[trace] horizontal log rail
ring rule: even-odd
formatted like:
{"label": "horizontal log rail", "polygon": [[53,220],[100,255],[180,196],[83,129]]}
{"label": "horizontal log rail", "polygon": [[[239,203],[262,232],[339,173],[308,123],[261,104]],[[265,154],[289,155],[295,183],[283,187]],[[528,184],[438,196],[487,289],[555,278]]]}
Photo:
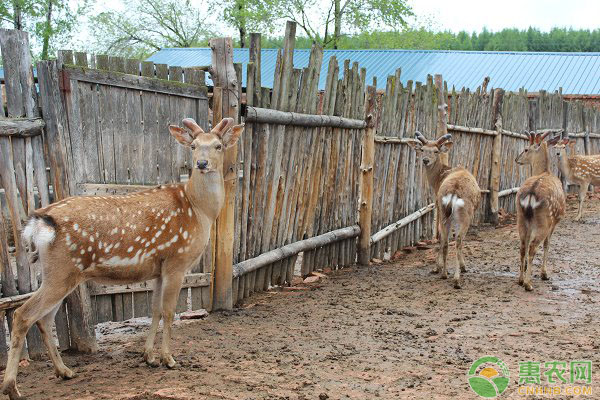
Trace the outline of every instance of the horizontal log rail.
{"label": "horizontal log rail", "polygon": [[430,212],[435,208],[435,203],[432,203],[416,211],[392,224],[385,227],[371,236],[371,244],[376,243],[405,226],[418,219]]}
{"label": "horizontal log rail", "polygon": [[[90,286],[90,295],[121,294],[148,291],[153,290],[153,285],[148,282],[137,283],[128,285],[100,285],[92,282]],[[205,287],[210,285],[210,273],[196,273],[194,274],[189,274],[185,276],[182,288],[186,288]],[[8,297],[0,298],[0,311],[17,308],[27,301],[35,292],[34,292]]]}
{"label": "horizontal log rail", "polygon": [[519,189],[519,187],[515,187],[513,188],[512,188],[504,190],[498,192],[498,197],[503,197],[516,193]]}
{"label": "horizontal log rail", "polygon": [[[152,291],[154,288],[154,284],[148,281],[144,282],[125,285],[101,285],[93,283],[90,286],[90,295],[96,295],[119,294]],[[184,277],[182,288],[189,288],[210,286],[210,273],[195,273],[193,274],[189,274]]]}
{"label": "horizontal log rail", "polygon": [[79,81],[107,85],[152,92],[177,95],[185,97],[203,99],[207,99],[207,90],[206,86],[200,86],[182,82],[165,80],[157,78],[133,75],[114,71],[91,69],[73,65],[63,65],[62,90],[66,91],[70,91],[70,84],[67,82],[71,79]]}
{"label": "horizontal log rail", "polygon": [[21,138],[37,136],[42,134],[45,123],[42,118],[11,118],[9,119],[0,119],[0,136],[22,137]]}
{"label": "horizontal log rail", "polygon": [[246,122],[262,123],[282,125],[290,125],[310,127],[328,127],[348,129],[362,129],[366,128],[367,124],[364,120],[351,119],[337,116],[304,114],[292,112],[287,112],[250,106],[246,105],[242,105],[242,114],[245,118]]}
{"label": "horizontal log rail", "polygon": [[304,251],[312,250],[343,240],[358,237],[360,233],[360,227],[357,225],[339,229],[317,236],[292,243],[284,246],[280,248],[269,251],[258,256],[241,262],[233,266],[233,278],[239,277],[245,274],[256,270],[262,267],[298,254]]}

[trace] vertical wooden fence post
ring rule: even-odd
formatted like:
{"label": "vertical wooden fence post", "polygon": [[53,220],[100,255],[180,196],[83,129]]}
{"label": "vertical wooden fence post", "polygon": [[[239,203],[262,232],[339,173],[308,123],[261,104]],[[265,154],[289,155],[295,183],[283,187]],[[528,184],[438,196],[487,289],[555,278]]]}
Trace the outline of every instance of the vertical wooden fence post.
{"label": "vertical wooden fence post", "polygon": [[[237,173],[237,145],[226,151],[223,169],[224,173],[225,195],[224,206],[216,222],[215,265],[212,280],[214,286],[212,304],[212,310],[229,310],[233,308],[233,294],[232,290],[235,219],[235,200],[238,180]],[[239,120],[239,112],[240,88],[233,62],[233,48],[231,38],[219,38],[210,40],[210,46],[212,50],[212,64],[210,72],[215,89],[222,88],[221,105],[213,100],[213,126],[219,122],[217,118],[229,117],[234,119],[236,124]]]}
{"label": "vertical wooden fence post", "polygon": [[371,225],[373,205],[374,154],[375,152],[375,129],[374,125],[375,119],[373,114],[374,110],[376,88],[370,85],[367,89],[365,105],[365,112],[367,125],[363,132],[362,147],[361,173],[359,186],[361,188],[359,205],[359,225],[361,229],[358,244],[358,262],[362,265],[369,265],[371,249],[370,243],[371,235]]}
{"label": "vertical wooden fence post", "polygon": [[498,224],[499,204],[500,177],[501,171],[501,157],[502,135],[502,119],[501,112],[504,90],[500,89],[495,89],[493,94],[492,109],[493,114],[492,121],[494,121],[495,127],[497,133],[493,140],[492,155],[490,177],[490,191],[489,214],[490,222],[495,225]]}
{"label": "vertical wooden fence post", "polygon": [[[59,58],[63,61],[45,61],[38,63],[38,77],[42,108],[46,125],[45,135],[50,157],[50,165],[53,177],[55,201],[63,199],[73,194],[74,182],[70,161],[69,134],[67,107],[61,92],[62,62],[73,63],[72,59],[66,59],[66,55],[71,53],[64,52],[59,54]],[[96,352],[98,348],[95,336],[90,297],[87,284],[80,284],[66,299],[68,314],[68,333],[66,322],[67,317],[63,305],[59,310],[56,318],[57,324],[57,331],[61,348],[69,347],[81,352]],[[69,96],[69,92],[64,95]]]}
{"label": "vertical wooden fence post", "polygon": [[[18,186],[19,173],[16,166],[20,163],[25,169],[26,181],[28,185],[27,192],[33,195],[33,185],[31,171],[33,166],[24,159],[24,150],[32,151],[32,139],[11,139],[7,137],[0,138],[1,166],[0,176],[6,193],[6,199],[11,215],[16,252],[18,288],[20,294],[28,293],[37,289],[35,265],[30,265],[26,252],[20,240],[22,229],[22,221],[23,211],[32,212],[34,207],[33,197],[23,192],[23,188]],[[0,47],[4,64],[6,98],[8,118],[39,117],[29,44],[27,31],[0,29]],[[34,324],[27,334],[27,348],[29,356],[33,359],[41,359],[45,353],[41,335],[38,328]],[[29,200],[25,209],[25,197]],[[20,192],[21,200],[17,197]]]}
{"label": "vertical wooden fence post", "polygon": [[[443,78],[441,74],[435,74],[434,79],[438,98],[437,105],[438,103],[437,110],[438,114],[436,132],[436,137],[440,137],[448,133],[447,126],[448,121],[447,106],[447,95],[445,94]],[[439,234],[439,222],[438,220],[439,216],[437,206],[434,210],[434,237],[437,238]],[[449,162],[449,157],[448,153],[440,153],[440,160],[447,166]]]}

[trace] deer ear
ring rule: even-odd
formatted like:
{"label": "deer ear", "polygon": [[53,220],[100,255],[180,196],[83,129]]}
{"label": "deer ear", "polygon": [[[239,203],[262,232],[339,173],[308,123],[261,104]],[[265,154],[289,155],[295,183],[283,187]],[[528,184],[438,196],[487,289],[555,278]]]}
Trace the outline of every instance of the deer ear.
{"label": "deer ear", "polygon": [[240,136],[244,129],[245,124],[239,124],[241,125],[236,125],[234,126],[222,135],[222,141],[226,148],[228,148],[234,146],[237,142]]}
{"label": "deer ear", "polygon": [[194,140],[192,136],[184,129],[178,126],[173,125],[169,125],[169,131],[172,136],[181,144],[186,146],[190,146],[193,140]]}
{"label": "deer ear", "polygon": [[419,141],[420,140],[413,139],[409,139],[406,143],[411,147],[416,150],[420,150],[424,144]]}
{"label": "deer ear", "polygon": [[445,141],[439,148],[440,152],[444,153],[448,152],[451,148],[453,144],[453,142],[451,141]]}

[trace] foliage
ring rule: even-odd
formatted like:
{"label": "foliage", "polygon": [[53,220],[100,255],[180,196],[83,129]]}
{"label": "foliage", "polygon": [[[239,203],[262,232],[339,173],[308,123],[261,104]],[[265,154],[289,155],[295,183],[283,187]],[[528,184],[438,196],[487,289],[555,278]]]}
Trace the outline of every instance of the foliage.
{"label": "foliage", "polygon": [[206,26],[206,21],[210,19],[199,9],[191,5],[189,1],[166,0],[135,0],[127,5],[125,12],[111,11],[102,12],[92,18],[92,31],[95,38],[97,50],[115,55],[142,58],[163,47],[191,47],[206,46],[209,38],[214,35]]}
{"label": "foliage", "polygon": [[67,0],[5,0],[0,3],[0,27],[24,30],[29,32],[33,50],[34,58],[46,59],[60,47],[69,42],[77,26],[78,19],[88,11],[91,0],[79,0],[75,2]]}
{"label": "foliage", "polygon": [[[424,28],[411,28],[399,32],[393,31],[381,31],[363,32],[353,35],[343,35],[338,42],[338,48],[343,49],[410,49],[445,50],[502,51],[533,51],[556,52],[600,52],[600,29],[594,30],[577,30],[561,28],[555,28],[545,33],[533,27],[526,30],[507,29],[497,32],[491,32],[485,29],[478,33],[469,34],[463,31],[456,34],[448,31],[434,32]],[[268,37],[263,40],[263,47],[282,47],[284,38],[276,37]],[[297,37],[296,48],[310,48],[312,41],[309,37]]]}
{"label": "foliage", "polygon": [[405,0],[274,0],[273,6],[279,16],[283,19],[291,20],[297,23],[300,29],[313,41],[319,42],[322,46],[338,48],[340,40],[344,34],[357,34],[361,32],[372,32],[375,26],[373,21],[377,21],[377,28],[397,29],[406,26],[406,17],[412,16],[412,12]]}
{"label": "foliage", "polygon": [[277,17],[272,6],[271,1],[257,0],[215,0],[216,9],[223,9],[223,15],[222,19],[229,25],[235,28],[239,34],[239,44],[241,48],[246,47],[247,32],[264,32],[272,33]]}

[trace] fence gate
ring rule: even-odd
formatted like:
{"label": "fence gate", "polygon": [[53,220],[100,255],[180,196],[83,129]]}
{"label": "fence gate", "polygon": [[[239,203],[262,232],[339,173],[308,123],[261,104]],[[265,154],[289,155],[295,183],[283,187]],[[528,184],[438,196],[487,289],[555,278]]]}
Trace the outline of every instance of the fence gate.
{"label": "fence gate", "polygon": [[[188,180],[191,169],[191,154],[173,140],[168,131],[168,124],[180,125],[182,118],[193,117],[202,128],[209,129],[209,115],[207,90],[204,84],[204,71],[192,68],[173,67],[117,57],[98,56],[62,51],[59,55],[59,82],[63,97],[69,129],[63,144],[73,195],[100,195],[123,194],[144,189],[148,186]],[[151,316],[151,283],[115,286],[89,285],[94,322],[118,321],[134,317]],[[209,307],[209,277],[211,269],[212,251],[207,251],[202,260],[186,278],[178,301],[177,312]]]}

